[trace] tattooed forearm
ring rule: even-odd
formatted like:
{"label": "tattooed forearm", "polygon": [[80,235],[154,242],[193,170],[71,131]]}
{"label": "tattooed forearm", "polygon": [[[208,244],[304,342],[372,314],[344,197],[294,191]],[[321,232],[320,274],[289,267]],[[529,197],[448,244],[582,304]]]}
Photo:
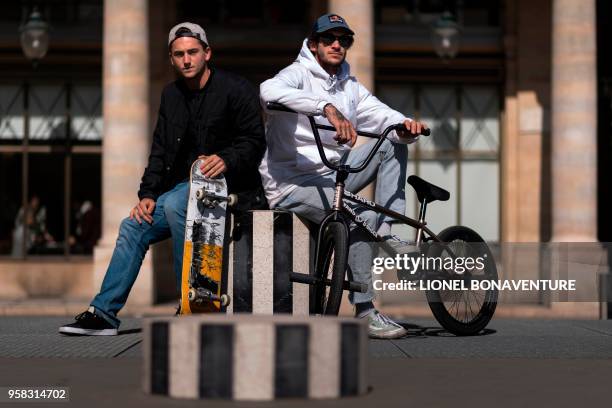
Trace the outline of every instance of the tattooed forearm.
{"label": "tattooed forearm", "polygon": [[337,120],[345,120],[345,118],[341,112],[336,109],[333,113],[333,114]]}
{"label": "tattooed forearm", "polygon": [[340,144],[348,143],[350,147],[355,144],[357,134],[351,122],[345,118],[345,116],[335,107],[330,103],[324,106],[324,114],[335,129],[337,133],[334,139]]}
{"label": "tattooed forearm", "polygon": [[330,115],[334,118],[338,120],[345,120],[344,116],[336,107],[331,104],[327,104],[324,109],[325,109],[328,119]]}

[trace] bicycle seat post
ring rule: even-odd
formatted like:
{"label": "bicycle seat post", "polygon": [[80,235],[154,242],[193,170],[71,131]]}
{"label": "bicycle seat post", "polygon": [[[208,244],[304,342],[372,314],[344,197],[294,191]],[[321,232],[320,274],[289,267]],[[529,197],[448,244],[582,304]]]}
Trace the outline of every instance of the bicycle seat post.
{"label": "bicycle seat post", "polygon": [[348,176],[349,172],[350,166],[342,164],[344,165],[338,165],[338,169],[336,175],[335,191],[333,205],[333,210],[341,210],[342,206],[342,199],[344,195],[344,188],[345,184],[344,183]]}
{"label": "bicycle seat post", "polygon": [[[427,204],[427,200],[428,199],[424,198],[420,206],[419,215],[419,219],[417,220],[421,223],[425,223],[425,219]],[[415,241],[417,246],[421,243],[423,229],[422,228],[418,228],[416,233],[416,237]]]}

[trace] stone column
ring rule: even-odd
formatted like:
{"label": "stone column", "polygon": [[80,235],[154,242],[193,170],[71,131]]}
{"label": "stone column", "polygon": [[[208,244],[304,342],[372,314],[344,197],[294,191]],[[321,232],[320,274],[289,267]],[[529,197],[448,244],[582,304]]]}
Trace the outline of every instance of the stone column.
{"label": "stone column", "polygon": [[374,81],[374,13],[372,0],[329,0],[329,12],[336,13],[346,19],[347,23],[355,33],[355,42],[349,51],[347,59],[351,66],[351,72],[365,87],[373,91]]}
{"label": "stone column", "polygon": [[[373,0],[329,0],[329,12],[338,14],[344,18],[349,26],[355,33],[355,42],[348,52],[347,60],[351,67],[351,74],[356,77],[359,82],[372,92],[374,91],[374,17]],[[374,185],[371,184],[362,190],[361,194],[373,200]],[[369,140],[360,136],[356,144],[359,145]]]}
{"label": "stone column", "polygon": [[[150,146],[149,137],[149,93],[148,0],[104,0],[103,74],[103,115],[104,125],[102,171],[102,204],[103,210],[102,237],[95,250],[94,259],[94,291],[98,292],[114,248],[120,222],[129,214],[129,210],[138,202],[137,193],[139,182],[146,164]],[[150,255],[146,255],[140,275],[133,288],[129,304],[152,304],[152,264]]]}
{"label": "stone column", "polygon": [[596,41],[595,0],[553,0],[552,57],[552,204],[553,242],[597,241],[597,203],[596,199],[597,173],[597,114],[596,63]]}

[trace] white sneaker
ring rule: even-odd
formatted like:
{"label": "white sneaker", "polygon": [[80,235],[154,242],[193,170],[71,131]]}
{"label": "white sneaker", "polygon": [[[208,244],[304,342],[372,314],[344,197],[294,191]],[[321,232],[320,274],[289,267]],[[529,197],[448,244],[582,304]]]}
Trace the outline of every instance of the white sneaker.
{"label": "white sneaker", "polygon": [[380,313],[375,309],[372,310],[360,318],[365,318],[369,319],[368,330],[370,338],[387,339],[396,339],[405,336],[408,332],[403,327],[386,316]]}
{"label": "white sneaker", "polygon": [[419,255],[418,249],[415,243],[411,241],[407,241],[403,240],[395,234],[383,236],[384,242],[389,248],[394,253],[391,255],[400,254],[410,254]]}

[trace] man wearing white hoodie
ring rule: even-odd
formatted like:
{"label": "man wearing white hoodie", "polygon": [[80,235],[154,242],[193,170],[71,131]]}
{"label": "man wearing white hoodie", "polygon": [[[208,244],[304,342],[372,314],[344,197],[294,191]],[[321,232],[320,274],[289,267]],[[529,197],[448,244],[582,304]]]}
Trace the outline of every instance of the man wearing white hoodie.
{"label": "man wearing white hoodie", "polygon": [[[302,114],[298,115],[280,112],[269,112],[266,128],[267,150],[259,168],[270,207],[287,209],[314,222],[320,222],[331,208],[334,192],[334,173],[321,162],[310,125],[305,115],[320,115],[335,128],[336,132],[320,131],[327,159],[353,165],[361,163],[373,146],[374,140],[353,149],[357,136],[355,129],[379,134],[390,124],[404,123],[408,130],[391,133],[367,168],[363,172],[350,174],[345,183],[346,189],[352,192],[358,191],[376,179],[376,202],[398,212],[405,213],[404,191],[406,182],[407,143],[413,143],[426,125],[409,119],[381,102],[351,75],[349,64],[345,61],[347,50],[352,46],[354,33],[343,18],[335,14],[326,14],[317,19],[295,62],[261,84],[260,95],[262,102],[278,102]],[[351,293],[350,300],[355,306],[357,317],[369,319],[369,336],[379,338],[397,338],[407,334],[404,328],[376,310],[372,302],[374,297],[371,273],[373,249],[365,232],[356,227],[351,233],[351,244],[349,252],[349,263],[355,280],[368,284],[368,293]],[[359,214],[371,225],[377,227],[380,235],[389,237],[397,245],[398,238],[390,235],[391,228],[386,219],[370,211],[363,211]]]}

